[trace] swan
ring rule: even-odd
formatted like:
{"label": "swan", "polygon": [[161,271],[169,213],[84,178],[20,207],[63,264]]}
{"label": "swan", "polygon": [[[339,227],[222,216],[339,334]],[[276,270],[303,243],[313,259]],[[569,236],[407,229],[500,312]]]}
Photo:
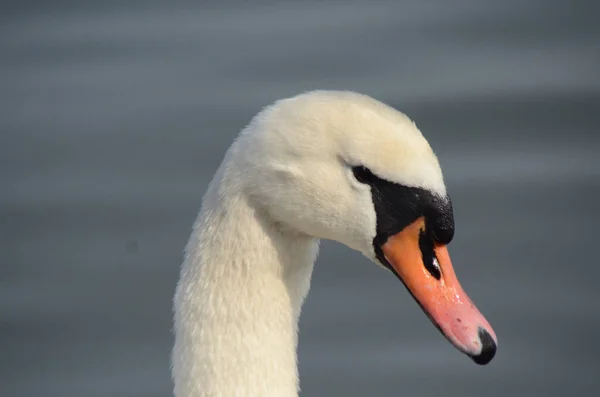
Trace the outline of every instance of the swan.
{"label": "swan", "polygon": [[462,289],[453,270],[447,247],[454,234],[452,205],[447,193],[438,159],[419,129],[406,115],[368,96],[348,91],[312,91],[279,100],[261,110],[240,133],[228,150],[207,191],[187,245],[174,297],[174,344],[171,360],[174,393],[176,397],[243,396],[293,397],[299,394],[299,381],[297,363],[298,321],[309,286],[320,239],[334,240],[356,250],[397,277],[448,341],[479,364],[488,364],[496,353],[497,339],[493,329]]}

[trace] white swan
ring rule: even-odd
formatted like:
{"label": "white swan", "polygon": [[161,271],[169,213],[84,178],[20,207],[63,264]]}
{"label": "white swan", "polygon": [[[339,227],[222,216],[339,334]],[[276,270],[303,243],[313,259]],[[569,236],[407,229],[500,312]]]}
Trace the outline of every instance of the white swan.
{"label": "white swan", "polygon": [[351,92],[315,91],[279,101],[259,113],[241,133],[229,150],[209,187],[189,242],[174,300],[175,316],[175,345],[171,358],[176,397],[223,396],[289,397],[298,395],[297,347],[297,325],[303,301],[308,291],[319,239],[332,239],[359,251],[374,262],[392,271],[405,285],[433,322],[450,342],[480,364],[487,364],[495,354],[497,340],[492,328],[467,297],[455,277],[446,247],[452,238],[454,230],[452,210],[437,158],[415,124],[400,112],[369,97]]}

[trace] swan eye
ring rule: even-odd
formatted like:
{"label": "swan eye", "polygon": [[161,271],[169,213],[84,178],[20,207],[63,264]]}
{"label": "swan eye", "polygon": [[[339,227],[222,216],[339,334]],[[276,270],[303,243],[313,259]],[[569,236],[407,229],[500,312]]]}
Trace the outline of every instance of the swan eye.
{"label": "swan eye", "polygon": [[356,167],[352,167],[352,170],[354,175],[358,182],[365,183],[365,184],[369,182],[374,180],[375,176],[367,167],[363,166],[354,166]]}

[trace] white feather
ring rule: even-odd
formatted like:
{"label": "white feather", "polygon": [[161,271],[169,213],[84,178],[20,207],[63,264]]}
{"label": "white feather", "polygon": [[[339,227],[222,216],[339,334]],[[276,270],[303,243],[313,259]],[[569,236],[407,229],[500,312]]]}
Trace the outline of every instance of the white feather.
{"label": "white feather", "polygon": [[410,186],[422,187],[445,196],[445,186],[437,158],[415,124],[401,113],[369,97],[350,92],[314,91],[277,102],[259,113],[242,132],[230,148],[209,187],[189,242],[174,300],[175,318],[175,346],[171,357],[176,397],[257,396],[292,397],[298,394],[297,347],[297,324],[302,304],[308,292],[319,239],[323,238],[338,241],[374,260],[372,245],[376,225],[375,214],[368,186],[358,183],[349,168],[354,165],[364,165],[383,178]]}

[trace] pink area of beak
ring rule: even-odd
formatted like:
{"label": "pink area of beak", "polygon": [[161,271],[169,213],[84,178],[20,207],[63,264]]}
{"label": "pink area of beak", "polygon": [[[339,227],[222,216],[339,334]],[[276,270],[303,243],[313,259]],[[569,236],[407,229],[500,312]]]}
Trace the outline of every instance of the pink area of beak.
{"label": "pink area of beak", "polygon": [[433,276],[423,263],[423,258],[419,245],[419,236],[425,229],[425,223],[424,218],[420,218],[399,233],[389,238],[382,248],[385,257],[413,296],[431,320],[440,330],[443,334],[456,348],[470,356],[477,363],[483,365],[488,364],[495,355],[497,344],[497,337],[491,326],[464,291],[455,274],[446,245],[436,245],[434,251],[440,270],[440,280]]}

